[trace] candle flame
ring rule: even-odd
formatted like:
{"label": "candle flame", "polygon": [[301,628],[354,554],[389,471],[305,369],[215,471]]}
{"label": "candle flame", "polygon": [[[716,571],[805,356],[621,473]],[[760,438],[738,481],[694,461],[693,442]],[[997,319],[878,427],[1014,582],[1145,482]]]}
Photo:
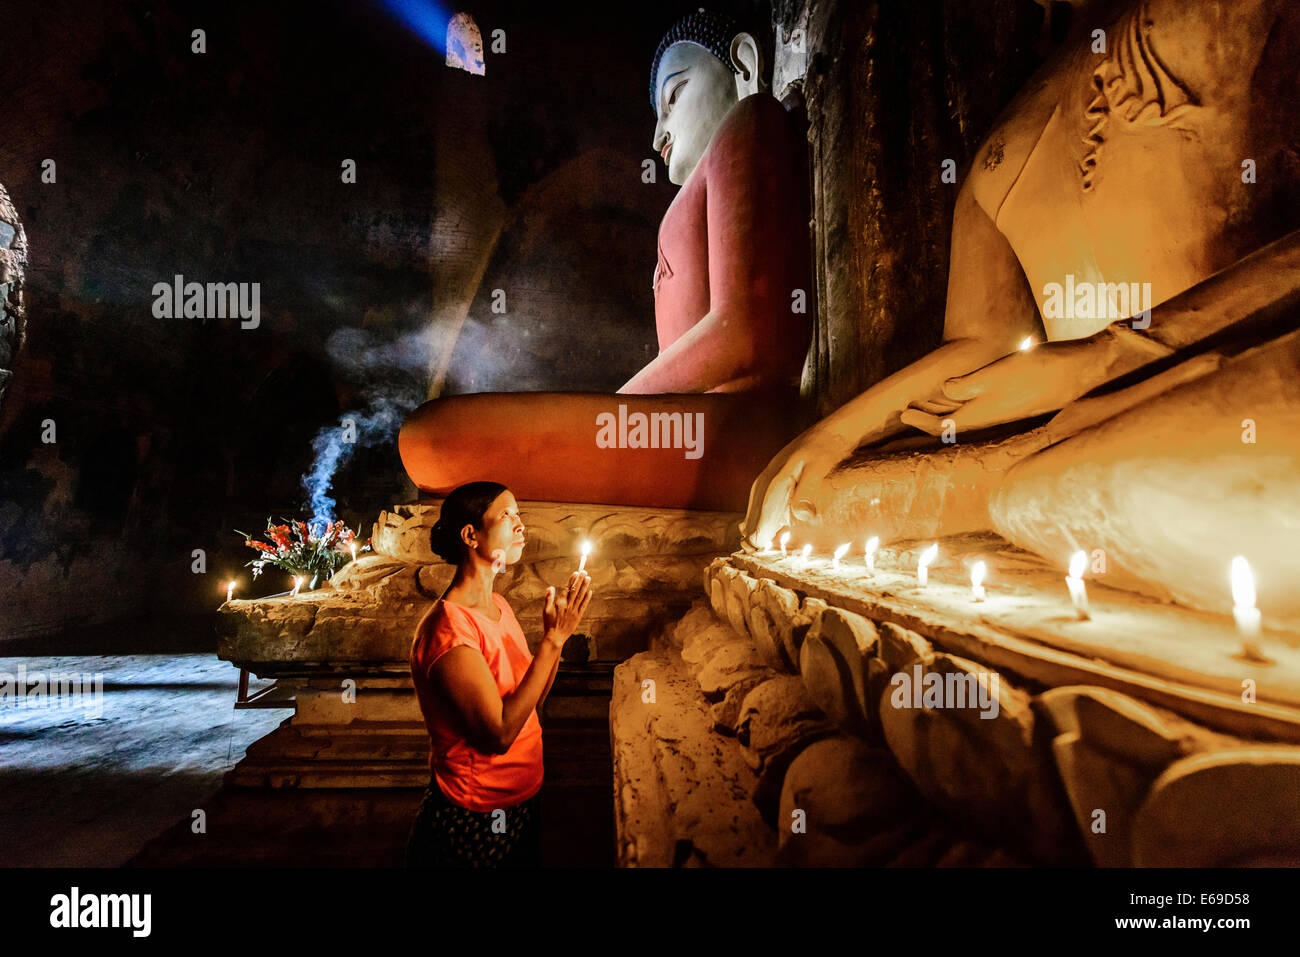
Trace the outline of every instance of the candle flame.
{"label": "candle flame", "polygon": [[865,551],[868,556],[873,555],[878,549],[880,540],[878,536],[873,536],[866,542]]}
{"label": "candle flame", "polygon": [[812,544],[805,544],[802,549],[802,556],[805,562],[806,562],[811,553],[812,549]]}
{"label": "candle flame", "polygon": [[1019,349],[1022,351],[1027,351],[1033,348],[1035,341],[1032,336],[1027,336],[1020,342]]}
{"label": "candle flame", "polygon": [[919,560],[919,567],[927,567],[936,559],[938,552],[938,546],[935,542],[921,553]]}
{"label": "candle flame", "polygon": [[849,549],[851,543],[845,543],[834,550],[834,559],[837,561],[845,555]]}
{"label": "candle flame", "polygon": [[581,553],[583,557],[588,557],[592,550],[592,545],[590,541],[584,541],[581,547]]}
{"label": "candle flame", "polygon": [[1077,579],[1082,579],[1086,568],[1087,558],[1087,553],[1082,550],[1074,552],[1071,558],[1069,568],[1069,577]]}
{"label": "candle flame", "polygon": [[975,563],[971,571],[971,581],[972,587],[977,588],[982,585],[986,575],[987,569],[985,561],[981,560]]}
{"label": "candle flame", "polygon": [[1231,585],[1234,604],[1248,608],[1254,608],[1256,603],[1256,592],[1254,578],[1250,565],[1243,556],[1238,555],[1232,559],[1231,568]]}

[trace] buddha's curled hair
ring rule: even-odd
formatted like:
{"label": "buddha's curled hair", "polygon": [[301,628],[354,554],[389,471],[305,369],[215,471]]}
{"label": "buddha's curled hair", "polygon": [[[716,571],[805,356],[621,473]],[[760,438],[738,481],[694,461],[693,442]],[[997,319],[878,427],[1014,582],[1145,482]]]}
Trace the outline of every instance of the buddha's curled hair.
{"label": "buddha's curled hair", "polygon": [[682,18],[671,27],[660,43],[653,59],[650,80],[650,99],[653,111],[658,112],[656,89],[657,73],[661,59],[669,47],[678,42],[693,42],[708,49],[735,74],[739,73],[731,58],[730,50],[732,41],[738,33],[743,32],[740,26],[728,16],[701,9]]}

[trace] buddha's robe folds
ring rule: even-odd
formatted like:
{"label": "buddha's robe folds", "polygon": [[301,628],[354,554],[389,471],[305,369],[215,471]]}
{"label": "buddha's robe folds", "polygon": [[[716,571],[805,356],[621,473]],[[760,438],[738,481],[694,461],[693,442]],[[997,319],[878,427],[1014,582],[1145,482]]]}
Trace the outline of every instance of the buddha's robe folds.
{"label": "buddha's robe folds", "polygon": [[[442,495],[464,482],[488,478],[508,485],[520,499],[743,511],[753,477],[780,448],[807,423],[798,404],[798,380],[808,347],[813,309],[805,139],[797,123],[772,95],[760,92],[740,100],[727,114],[661,222],[653,284],[660,355],[613,395],[589,393],[490,393],[455,396],[424,403],[405,423],[399,437],[399,451],[409,476],[422,491]],[[612,447],[601,425],[622,416],[635,423],[637,413],[690,415],[703,429],[696,448],[644,448],[632,434]]]}

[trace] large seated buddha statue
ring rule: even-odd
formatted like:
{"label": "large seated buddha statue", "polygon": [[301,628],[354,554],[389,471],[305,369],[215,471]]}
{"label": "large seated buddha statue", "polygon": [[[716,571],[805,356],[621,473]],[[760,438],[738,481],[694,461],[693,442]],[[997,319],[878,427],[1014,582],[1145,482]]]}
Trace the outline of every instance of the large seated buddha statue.
{"label": "large seated buddha statue", "polygon": [[955,200],[943,343],[933,352],[873,386],[787,444],[755,481],[743,530],[747,547],[767,547],[783,528],[825,546],[875,533],[889,541],[994,529],[1012,541],[1063,564],[1075,548],[1102,549],[1114,583],[1214,609],[1228,608],[1228,562],[1237,553],[1252,562],[1264,613],[1300,620],[1300,549],[1294,547],[1300,516],[1300,287],[1300,6],[1286,0],[1077,0],[1072,36],[1008,107],[980,147]]}
{"label": "large seated buddha statue", "polygon": [[653,283],[659,354],[614,395],[587,393],[493,393],[450,396],[425,403],[406,421],[398,440],[403,463],[416,486],[439,495],[464,482],[486,478],[506,483],[520,499],[743,511],[753,477],[779,448],[811,420],[800,418],[799,379],[809,342],[812,315],[805,138],[799,124],[767,90],[765,57],[756,38],[722,17],[701,11],[678,21],[661,42],[651,69],[651,102],[658,118],[652,142],[679,190],[661,222]]}

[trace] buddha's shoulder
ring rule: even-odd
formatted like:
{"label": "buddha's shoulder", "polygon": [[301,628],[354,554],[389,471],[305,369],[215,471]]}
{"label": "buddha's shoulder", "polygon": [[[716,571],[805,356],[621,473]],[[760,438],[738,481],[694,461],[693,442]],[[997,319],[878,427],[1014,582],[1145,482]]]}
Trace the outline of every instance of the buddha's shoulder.
{"label": "buddha's shoulder", "polygon": [[738,101],[725,116],[716,135],[717,141],[750,141],[770,144],[774,139],[796,141],[799,135],[792,117],[784,105],[769,92],[764,91],[752,94]]}

